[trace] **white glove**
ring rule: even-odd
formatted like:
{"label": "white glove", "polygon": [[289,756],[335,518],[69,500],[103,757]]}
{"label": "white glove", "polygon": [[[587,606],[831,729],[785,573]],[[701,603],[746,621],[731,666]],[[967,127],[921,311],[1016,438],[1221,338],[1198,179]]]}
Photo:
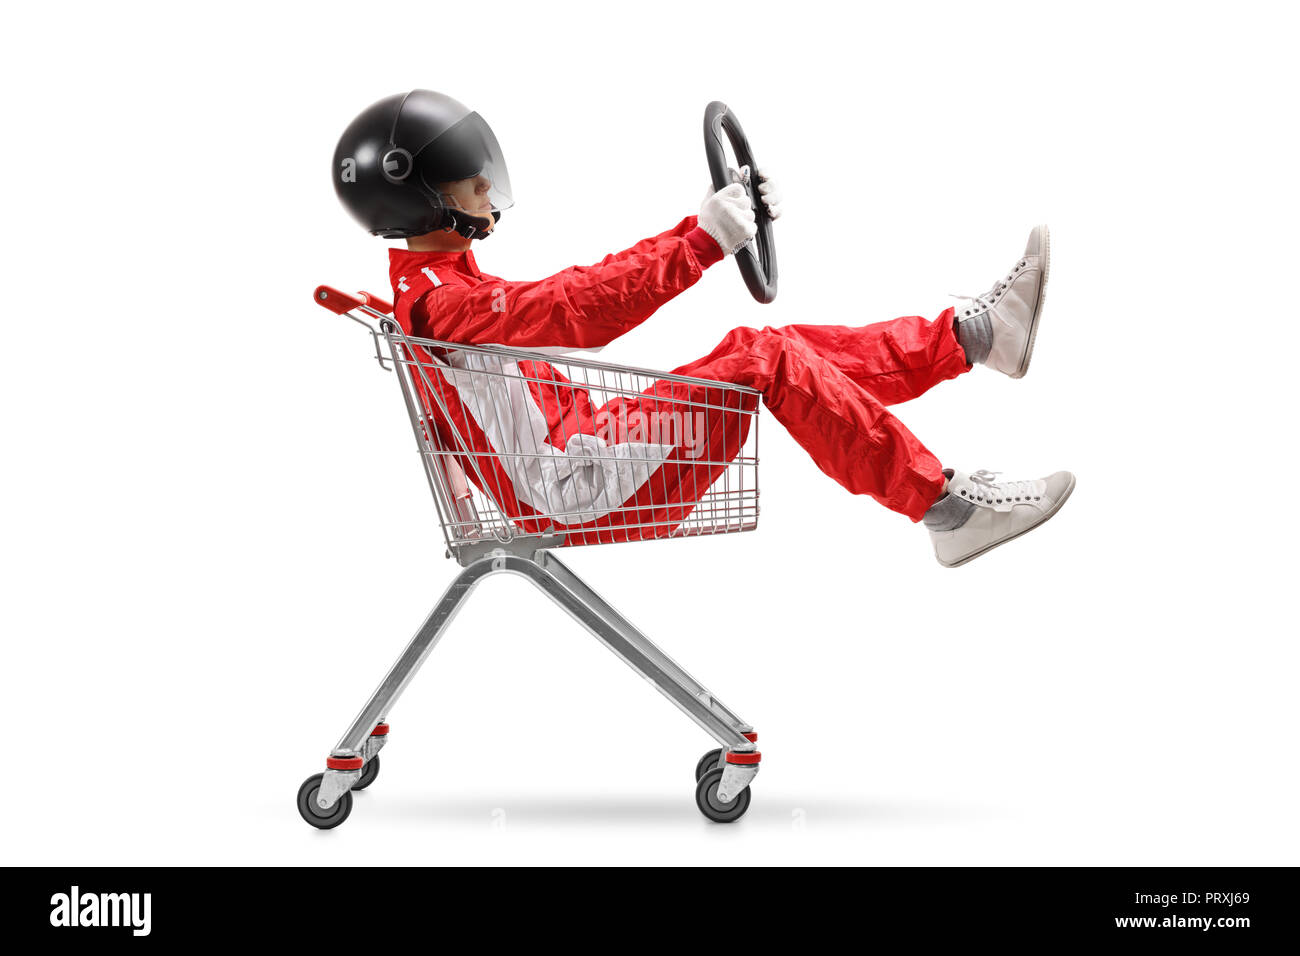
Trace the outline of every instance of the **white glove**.
{"label": "white glove", "polygon": [[773,220],[778,219],[782,212],[782,204],[783,196],[777,181],[761,168],[758,172],[759,185],[758,190],[761,198],[767,208],[769,216]]}
{"label": "white glove", "polygon": [[[736,185],[744,186],[748,181],[750,173],[748,166],[743,166],[740,171],[729,169],[732,185],[714,194],[710,186],[700,210],[699,225],[716,241],[726,254],[732,254],[748,242],[757,231],[751,211],[743,195],[733,192]],[[780,218],[783,210],[783,194],[777,182],[769,173],[760,169],[757,174],[759,195],[772,221]],[[706,215],[706,207],[717,196],[722,208]],[[736,239],[735,244],[729,245],[724,239]],[[738,195],[740,200],[731,198]]]}
{"label": "white glove", "polygon": [[757,232],[756,222],[745,187],[736,181],[721,190],[708,194],[700,207],[698,224],[719,246],[725,254],[733,254],[751,240]]}

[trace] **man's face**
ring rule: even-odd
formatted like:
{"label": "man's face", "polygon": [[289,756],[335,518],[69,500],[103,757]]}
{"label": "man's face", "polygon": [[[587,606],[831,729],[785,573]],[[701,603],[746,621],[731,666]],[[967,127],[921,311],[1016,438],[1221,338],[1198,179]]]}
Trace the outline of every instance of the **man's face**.
{"label": "man's face", "polygon": [[461,209],[470,214],[492,221],[491,210],[492,206],[489,192],[492,183],[486,176],[479,175],[471,178],[440,184],[437,188],[446,198],[449,204]]}

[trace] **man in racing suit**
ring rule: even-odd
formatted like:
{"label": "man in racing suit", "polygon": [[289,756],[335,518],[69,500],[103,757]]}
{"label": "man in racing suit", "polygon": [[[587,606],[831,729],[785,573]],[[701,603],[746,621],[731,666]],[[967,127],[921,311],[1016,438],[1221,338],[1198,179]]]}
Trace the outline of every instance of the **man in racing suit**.
{"label": "man in racing suit", "polygon": [[[1016,379],[1024,375],[1030,362],[1049,266],[1048,229],[1034,228],[1024,254],[989,291],[930,320],[915,315],[863,326],[813,325],[732,329],[708,355],[674,369],[675,374],[738,384],[758,390],[763,402],[823,471],[853,493],[867,495],[928,528],[940,564],[958,566],[1037,526],[1059,510],[1075,486],[1068,471],[1028,481],[995,482],[991,472],[966,473],[946,467],[887,409],[983,363]],[[408,249],[389,249],[396,318],[408,334],[458,343],[559,351],[600,348],[648,319],[659,307],[698,281],[705,269],[737,251],[756,234],[755,220],[743,184],[735,183],[706,197],[697,215],[596,263],[532,281],[509,281],[481,272],[470,248],[473,240],[492,234],[499,220],[504,166],[493,138],[476,174],[433,183],[440,209],[454,211],[459,222],[407,238]],[[707,386],[660,381],[637,398],[620,398],[597,410],[581,390],[536,384],[562,380],[558,371],[539,359],[524,370],[531,391],[515,418],[494,432],[487,406],[503,404],[473,390],[471,370],[453,367],[429,382],[440,395],[422,395],[427,407],[450,409],[451,424],[493,463],[484,488],[514,519],[556,525],[548,516],[581,510],[583,525],[563,530],[607,540],[615,527],[621,539],[665,533],[681,520],[743,444],[747,415],[722,415],[707,436],[684,436],[661,448],[659,459],[679,466],[659,469],[653,482],[646,466],[617,465],[596,509],[590,488],[576,509],[572,496],[556,505],[544,474],[511,471],[502,444],[515,442],[522,427],[557,459],[628,441],[621,424],[690,402],[743,402],[744,392],[709,396]],[[772,179],[758,172],[758,190],[773,219],[781,214],[780,193]],[[702,465],[687,441],[707,444]]]}

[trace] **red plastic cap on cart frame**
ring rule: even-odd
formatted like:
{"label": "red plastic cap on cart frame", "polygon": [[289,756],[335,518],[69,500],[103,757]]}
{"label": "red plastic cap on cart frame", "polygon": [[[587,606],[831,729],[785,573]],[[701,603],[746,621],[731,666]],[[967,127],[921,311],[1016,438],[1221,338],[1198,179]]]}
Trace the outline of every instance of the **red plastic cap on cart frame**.
{"label": "red plastic cap on cart frame", "polygon": [[321,285],[314,292],[314,300],[320,305],[337,314],[343,314],[351,310],[364,306],[387,315],[393,313],[393,304],[372,293],[361,291],[354,296],[344,293],[332,287]]}

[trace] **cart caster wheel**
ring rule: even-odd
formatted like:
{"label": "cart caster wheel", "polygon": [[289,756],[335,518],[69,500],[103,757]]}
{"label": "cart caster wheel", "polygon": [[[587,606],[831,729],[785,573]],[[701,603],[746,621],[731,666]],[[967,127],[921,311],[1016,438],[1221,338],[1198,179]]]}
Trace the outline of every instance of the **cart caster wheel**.
{"label": "cart caster wheel", "polygon": [[353,785],[350,792],[364,789],[374,782],[379,773],[380,767],[379,755],[377,754],[365,762],[359,779],[357,783]]}
{"label": "cart caster wheel", "polygon": [[721,755],[723,754],[722,748],[715,748],[701,757],[696,766],[695,771],[695,780],[697,782],[710,770],[720,766]]}
{"label": "cart caster wheel", "polygon": [[327,810],[321,809],[315,801],[324,775],[319,773],[308,778],[302,785],[298,793],[297,802],[299,813],[306,822],[319,829],[329,829],[339,826],[348,818],[352,808],[352,795],[350,791],[343,794],[335,804]]}
{"label": "cart caster wheel", "polygon": [[744,788],[730,803],[723,803],[717,797],[717,789],[723,774],[722,768],[715,768],[705,772],[698,782],[696,790],[696,802],[701,812],[711,821],[719,823],[728,823],[733,822],[745,814],[750,804],[751,794],[749,787]]}

